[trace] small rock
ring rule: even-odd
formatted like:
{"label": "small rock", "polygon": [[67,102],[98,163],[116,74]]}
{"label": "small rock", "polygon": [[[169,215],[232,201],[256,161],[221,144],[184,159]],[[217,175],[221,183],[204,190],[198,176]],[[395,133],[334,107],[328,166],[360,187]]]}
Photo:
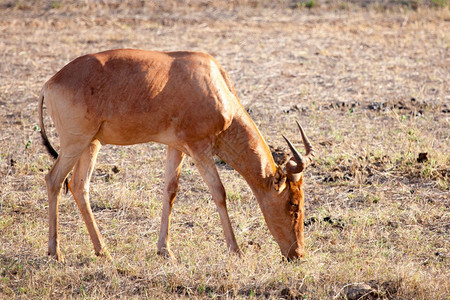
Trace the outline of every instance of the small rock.
{"label": "small rock", "polygon": [[287,287],[283,289],[280,292],[280,297],[283,299],[295,299],[297,298],[291,290],[291,289]]}
{"label": "small rock", "polygon": [[424,153],[419,153],[417,160],[418,163],[422,163],[428,161],[428,153],[426,152]]}
{"label": "small rock", "polygon": [[378,111],[384,108],[385,106],[385,104],[380,102],[371,102],[373,103],[369,104],[367,108],[370,110],[378,110]]}
{"label": "small rock", "polygon": [[347,286],[344,290],[344,294],[348,300],[365,299],[377,299],[377,293],[372,287],[367,284],[363,283],[359,284],[354,284]]}
{"label": "small rock", "polygon": [[283,109],[283,112],[288,114],[291,113],[297,112],[301,110],[304,111],[306,110],[304,108],[300,108],[296,105],[294,105],[288,109]]}
{"label": "small rock", "polygon": [[184,225],[189,228],[193,228],[194,226],[194,222],[190,221],[186,222],[185,221]]}
{"label": "small rock", "polygon": [[335,182],[337,178],[335,176],[329,175],[325,175],[323,178],[323,182],[327,183],[331,182]]}
{"label": "small rock", "polygon": [[446,258],[444,254],[438,251],[433,254],[435,255],[437,260],[441,262],[443,262],[445,259]]}
{"label": "small rock", "polygon": [[323,221],[328,223],[332,225],[332,227],[340,229],[343,229],[345,227],[345,223],[343,222],[341,218],[336,219],[332,218],[329,216],[323,218]]}
{"label": "small rock", "polygon": [[355,108],[355,107],[360,105],[360,102],[356,100],[356,101],[351,104],[351,107],[354,108]]}
{"label": "small rock", "polygon": [[416,112],[415,116],[422,116],[423,115],[423,111],[421,108],[420,110]]}
{"label": "small rock", "polygon": [[316,217],[312,217],[310,218],[305,221],[304,222],[304,226],[306,227],[311,225],[316,222],[317,222],[317,218]]}
{"label": "small rock", "polygon": [[394,106],[393,104],[394,108],[396,108],[400,110],[405,110],[409,109],[402,101],[398,101],[400,102],[394,104]]}

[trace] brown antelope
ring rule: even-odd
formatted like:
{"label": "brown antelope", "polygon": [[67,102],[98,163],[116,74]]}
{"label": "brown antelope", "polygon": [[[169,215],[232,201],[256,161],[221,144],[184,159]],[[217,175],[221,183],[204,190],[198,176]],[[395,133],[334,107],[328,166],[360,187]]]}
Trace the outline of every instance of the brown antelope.
{"label": "brown antelope", "polygon": [[[305,256],[303,222],[304,218],[303,171],[312,160],[314,155],[313,147],[298,124],[307,154],[303,157],[285,137],[293,155],[286,165],[286,173],[276,165],[267,145],[254,123],[241,104],[226,71],[209,55],[196,52],[157,52],[138,50],[112,50],[104,52],[82,56],[69,63],[44,84],[39,101],[39,115],[42,138],[47,149],[56,159],[54,165],[45,177],[49,202],[49,236],[48,253],[62,262],[63,258],[60,250],[58,234],[58,207],[61,189],[69,172],[73,169],[73,174],[68,184],[84,220],[97,255],[105,255],[109,257],[89,204],[89,183],[99,149],[103,144],[128,145],[153,141],[168,145],[160,232],[157,247],[158,253],[164,256],[174,258],[169,246],[169,229],[172,206],[177,193],[180,172],[185,153],[191,157],[208,187],[218,210],[228,248],[233,252],[240,253],[226,208],[226,195],[212,156],[217,155],[243,176],[255,195],[269,229],[281,249],[282,254],[289,259]],[[43,122],[43,107],[44,99],[60,139],[60,155],[55,151],[48,140]]]}

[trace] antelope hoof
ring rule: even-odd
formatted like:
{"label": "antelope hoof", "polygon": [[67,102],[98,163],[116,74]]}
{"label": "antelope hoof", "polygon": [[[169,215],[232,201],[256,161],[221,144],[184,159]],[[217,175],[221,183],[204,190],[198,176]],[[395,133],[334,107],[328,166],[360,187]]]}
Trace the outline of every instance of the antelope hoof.
{"label": "antelope hoof", "polygon": [[157,254],[161,256],[166,259],[169,259],[176,263],[177,261],[174,255],[170,249],[166,248],[161,248],[161,249],[157,251]]}
{"label": "antelope hoof", "polygon": [[108,250],[104,248],[101,249],[101,250],[95,253],[96,255],[97,256],[106,258],[109,261],[113,261],[113,260]]}
{"label": "antelope hoof", "polygon": [[54,250],[50,250],[49,248],[48,255],[53,258],[59,262],[64,263],[65,261],[64,257],[61,252],[59,248],[58,248]]}
{"label": "antelope hoof", "polygon": [[243,259],[244,257],[244,256],[241,250],[239,249],[241,248],[236,248],[238,249],[232,249],[231,252],[235,254],[240,258]]}

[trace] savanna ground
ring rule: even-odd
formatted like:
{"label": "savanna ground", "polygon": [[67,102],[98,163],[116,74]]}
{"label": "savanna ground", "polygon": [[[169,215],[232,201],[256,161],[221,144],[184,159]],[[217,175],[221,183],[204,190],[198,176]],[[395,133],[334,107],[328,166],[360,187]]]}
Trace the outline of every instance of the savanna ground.
{"label": "savanna ground", "polygon": [[[360,2],[216,1],[130,1],[123,5],[118,1],[3,1],[0,8],[0,298],[246,298],[251,297],[325,299],[363,298],[416,299],[446,299],[450,298],[449,233],[450,228],[449,201],[450,64],[449,51],[450,14],[447,1]],[[95,255],[86,229],[71,194],[63,196],[60,206],[60,235],[65,264],[47,257],[47,200],[44,177],[53,162],[41,144],[37,116],[37,96],[44,82],[69,61],[82,54],[113,48],[126,48],[162,50],[200,50],[214,55],[228,70],[242,102],[269,143],[281,157],[287,148],[280,134],[288,136],[302,149],[295,121],[299,120],[317,149],[317,158],[305,173],[307,257],[291,263],[283,261],[278,247],[268,231],[256,201],[243,179],[219,160],[217,165],[228,194],[228,207],[237,238],[246,257],[241,260],[227,252],[216,208],[206,187],[189,158],[185,162],[173,215],[172,248],[178,260],[177,265],[156,255],[156,243],[160,218],[165,145],[145,144],[127,147],[108,146],[102,147],[91,184],[91,199],[94,212],[113,259],[112,263]],[[59,144],[53,133],[52,143]]]}

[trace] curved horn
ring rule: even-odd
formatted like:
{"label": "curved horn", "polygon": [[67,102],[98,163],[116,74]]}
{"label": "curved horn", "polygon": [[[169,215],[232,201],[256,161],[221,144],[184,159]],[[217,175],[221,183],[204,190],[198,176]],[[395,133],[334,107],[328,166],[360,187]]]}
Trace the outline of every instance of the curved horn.
{"label": "curved horn", "polygon": [[306,166],[312,162],[314,155],[314,148],[305,134],[300,124],[296,122],[299,128],[300,132],[302,136],[303,143],[306,150],[306,153],[304,157],[300,154],[289,140],[284,135],[283,137],[286,141],[293,155],[286,165],[286,171],[291,180],[296,181],[299,179],[299,175],[306,167]]}
{"label": "curved horn", "polygon": [[298,123],[300,122],[296,121],[297,124],[301,133],[303,142],[306,152],[305,156],[303,157],[306,163],[306,166],[310,164],[312,162],[315,155],[315,152],[313,147],[308,138],[304,132],[302,126]]}

